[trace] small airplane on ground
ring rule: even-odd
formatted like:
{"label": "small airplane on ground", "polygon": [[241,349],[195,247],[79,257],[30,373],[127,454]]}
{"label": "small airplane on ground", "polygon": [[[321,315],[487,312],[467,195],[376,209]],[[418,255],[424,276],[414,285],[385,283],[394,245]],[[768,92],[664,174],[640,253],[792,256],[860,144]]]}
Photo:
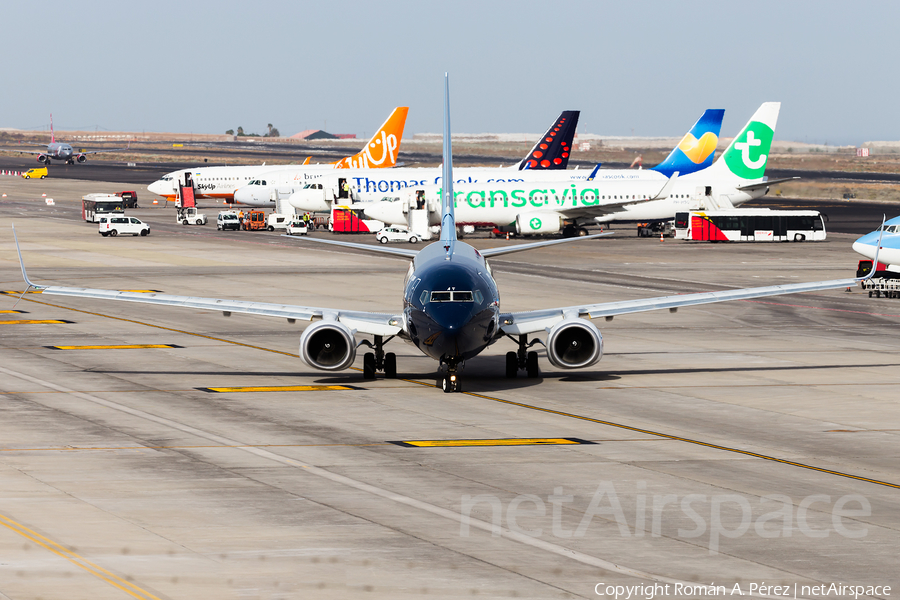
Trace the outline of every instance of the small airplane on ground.
{"label": "small airplane on ground", "polygon": [[[487,259],[494,256],[598,238],[605,234],[545,241],[480,250],[458,239],[455,221],[449,99],[449,78],[445,73],[445,97],[443,137],[443,178],[441,239],[419,251],[386,248],[349,242],[319,239],[312,241],[412,258],[403,287],[403,310],[394,314],[210,298],[71,287],[37,285],[28,278],[17,239],[16,244],[26,288],[41,290],[44,294],[145,303],[223,312],[227,317],[236,312],[296,320],[316,321],[305,329],[300,337],[299,358],[315,369],[334,372],[349,368],[354,362],[359,345],[374,349],[363,357],[363,377],[371,379],[381,370],[389,378],[397,376],[396,354],[384,352],[384,346],[395,337],[407,341],[438,362],[438,382],[444,392],[461,391],[460,371],[466,361],[473,359],[495,342],[507,337],[517,342],[518,350],[506,353],[506,377],[515,377],[521,369],[530,377],[539,377],[538,353],[527,350],[536,343],[544,344],[550,364],[563,369],[587,368],[601,359],[603,348],[602,335],[590,319],[663,309],[675,312],[679,307],[849,287],[866,278],[856,278],[699,293],[594,304],[584,304],[520,312],[502,312],[499,291]],[[373,335],[373,342],[356,340],[357,333]],[[527,339],[534,334],[546,335],[546,342]]]}
{"label": "small airplane on ground", "polygon": [[87,155],[101,153],[118,152],[128,149],[123,148],[86,151],[76,151],[69,143],[55,142],[55,134],[53,128],[52,113],[50,117],[51,141],[47,146],[46,151],[33,151],[23,150],[16,148],[15,151],[37,155],[37,161],[50,166],[52,160],[64,161],[70,165],[86,162]]}

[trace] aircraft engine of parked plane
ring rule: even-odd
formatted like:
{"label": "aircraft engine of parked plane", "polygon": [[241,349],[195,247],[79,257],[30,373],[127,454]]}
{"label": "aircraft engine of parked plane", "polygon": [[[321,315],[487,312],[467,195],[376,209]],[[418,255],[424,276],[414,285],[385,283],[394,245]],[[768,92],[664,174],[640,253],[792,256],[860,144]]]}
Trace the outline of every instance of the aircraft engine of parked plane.
{"label": "aircraft engine of parked plane", "polygon": [[343,324],[337,321],[321,321],[311,325],[305,329],[300,339],[299,352],[301,360],[315,368],[327,371],[338,371],[343,370],[351,366],[355,359],[357,346],[353,331]]}
{"label": "aircraft engine of parked plane", "polygon": [[549,330],[546,345],[548,361],[557,368],[574,369],[587,367],[596,363],[601,359],[603,351],[603,344],[601,332],[589,321],[579,318],[571,318],[559,322]]}
{"label": "aircraft engine of parked plane", "polygon": [[562,227],[561,217],[558,213],[543,211],[541,212],[532,212],[519,214],[516,218],[516,229],[519,234],[529,235],[530,234],[551,234],[558,233]]}

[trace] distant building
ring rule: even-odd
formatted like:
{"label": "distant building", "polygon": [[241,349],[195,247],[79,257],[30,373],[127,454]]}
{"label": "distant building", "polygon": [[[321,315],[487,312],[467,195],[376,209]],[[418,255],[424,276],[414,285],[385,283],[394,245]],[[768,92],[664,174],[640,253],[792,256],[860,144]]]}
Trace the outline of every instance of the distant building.
{"label": "distant building", "polygon": [[291,139],[312,140],[351,139],[355,139],[357,134],[331,134],[322,130],[305,130],[289,137]]}

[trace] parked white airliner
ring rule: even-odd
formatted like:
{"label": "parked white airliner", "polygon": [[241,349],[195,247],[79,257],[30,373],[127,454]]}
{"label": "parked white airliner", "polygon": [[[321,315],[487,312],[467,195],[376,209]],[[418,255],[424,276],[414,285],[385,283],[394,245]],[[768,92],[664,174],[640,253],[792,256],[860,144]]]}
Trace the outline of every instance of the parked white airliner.
{"label": "parked white airliner", "polygon": [[[554,240],[479,250],[456,238],[448,84],[445,75],[444,145],[443,158],[445,187],[442,198],[441,239],[419,251],[387,248],[334,240],[317,240],[331,244],[409,257],[411,261],[404,282],[398,281],[402,309],[383,313],[258,302],[74,287],[36,285],[28,278],[17,239],[16,244],[26,288],[41,290],[43,294],[164,305],[175,307],[274,317],[281,319],[315,321],[301,334],[299,356],[312,368],[333,372],[352,367],[358,346],[356,335],[373,335],[373,341],[364,343],[375,350],[364,355],[363,376],[371,379],[381,370],[388,377],[397,377],[396,354],[384,352],[384,346],[396,337],[409,343],[438,363],[440,387],[446,392],[460,391],[459,369],[494,343],[512,338],[519,348],[506,354],[506,377],[516,377],[521,369],[531,377],[540,377],[537,352],[529,352],[528,336],[543,336],[548,361],[559,369],[590,368],[602,358],[603,338],[592,319],[660,309],[675,311],[680,307],[803,292],[845,288],[860,282],[860,278],[813,282],[558,307],[510,313],[501,310],[499,289],[487,261],[488,257],[564,243],[583,243],[598,236]],[[344,285],[338,287],[353,296],[352,286]]]}

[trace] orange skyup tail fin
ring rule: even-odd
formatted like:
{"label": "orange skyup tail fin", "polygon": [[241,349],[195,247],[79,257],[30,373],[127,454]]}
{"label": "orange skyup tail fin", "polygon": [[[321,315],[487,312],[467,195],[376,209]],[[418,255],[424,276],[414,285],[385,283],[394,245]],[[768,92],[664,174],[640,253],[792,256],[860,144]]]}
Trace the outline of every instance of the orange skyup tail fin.
{"label": "orange skyup tail fin", "polygon": [[308,165],[310,164],[311,156],[308,156],[302,164],[304,165]]}
{"label": "orange skyup tail fin", "polygon": [[335,168],[384,168],[395,167],[397,160],[397,155],[402,137],[408,111],[408,107],[397,107],[368,143],[362,151],[357,154],[343,159],[333,164]]}

